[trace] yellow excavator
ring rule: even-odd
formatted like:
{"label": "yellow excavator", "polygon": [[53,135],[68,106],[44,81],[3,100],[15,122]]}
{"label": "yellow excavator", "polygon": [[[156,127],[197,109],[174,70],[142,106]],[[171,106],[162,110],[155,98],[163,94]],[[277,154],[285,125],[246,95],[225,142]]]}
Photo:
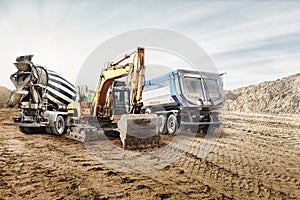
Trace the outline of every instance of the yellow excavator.
{"label": "yellow excavator", "polygon": [[[70,121],[68,132],[71,137],[83,142],[97,139],[100,131],[104,132],[114,130],[119,131],[124,150],[127,146],[154,145],[160,145],[160,137],[158,133],[158,118],[156,114],[141,114],[140,112],[143,105],[142,100],[143,87],[145,71],[144,60],[144,48],[138,47],[136,50],[116,61],[109,64],[102,72],[92,101],[87,98],[88,89],[84,86],[79,86],[79,100],[68,105],[68,110]],[[130,58],[134,54],[133,62],[122,65],[120,63]],[[123,76],[126,81],[119,81]]]}

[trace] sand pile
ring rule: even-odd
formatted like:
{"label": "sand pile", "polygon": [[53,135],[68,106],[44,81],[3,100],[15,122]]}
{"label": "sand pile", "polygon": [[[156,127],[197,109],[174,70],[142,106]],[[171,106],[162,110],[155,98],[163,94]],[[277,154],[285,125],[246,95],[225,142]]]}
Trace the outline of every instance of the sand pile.
{"label": "sand pile", "polygon": [[11,92],[10,90],[5,87],[1,86],[0,87],[0,108],[6,107],[7,106],[6,104],[10,96]]}
{"label": "sand pile", "polygon": [[257,85],[253,85],[236,89],[232,91],[226,91],[226,98],[225,109],[230,110],[236,111],[240,111],[264,113],[269,113],[278,114],[282,113],[289,114],[300,114],[300,73],[283,78],[272,81],[264,82]]}

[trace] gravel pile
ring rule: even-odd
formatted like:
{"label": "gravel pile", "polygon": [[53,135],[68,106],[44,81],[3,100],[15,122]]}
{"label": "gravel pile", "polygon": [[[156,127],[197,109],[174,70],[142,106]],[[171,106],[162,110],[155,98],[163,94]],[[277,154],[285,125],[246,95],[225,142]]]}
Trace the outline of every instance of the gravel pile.
{"label": "gravel pile", "polygon": [[300,73],[299,73],[274,81],[270,81],[261,83],[257,85],[252,85],[245,87],[239,88],[232,91],[226,91],[226,98],[225,109],[232,111],[254,112],[261,113],[284,114],[300,114]]}
{"label": "gravel pile", "polygon": [[6,107],[7,106],[6,104],[10,96],[11,92],[10,90],[5,87],[1,86],[0,87],[0,108]]}

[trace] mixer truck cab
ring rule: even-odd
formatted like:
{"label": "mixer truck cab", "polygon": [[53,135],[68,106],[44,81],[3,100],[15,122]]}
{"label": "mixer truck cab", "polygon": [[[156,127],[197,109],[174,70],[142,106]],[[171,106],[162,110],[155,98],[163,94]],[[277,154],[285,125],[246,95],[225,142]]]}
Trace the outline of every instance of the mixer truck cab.
{"label": "mixer truck cab", "polygon": [[150,80],[146,81],[144,85],[143,101],[144,105],[143,109],[145,113],[156,113],[159,117],[159,129],[160,133],[164,133],[175,134],[180,126],[190,128],[194,133],[202,130],[205,134],[209,131],[209,127],[213,128],[219,126],[218,115],[218,110],[223,106],[224,100],[223,82],[220,73],[204,72],[178,69],[178,70],[169,73]]}

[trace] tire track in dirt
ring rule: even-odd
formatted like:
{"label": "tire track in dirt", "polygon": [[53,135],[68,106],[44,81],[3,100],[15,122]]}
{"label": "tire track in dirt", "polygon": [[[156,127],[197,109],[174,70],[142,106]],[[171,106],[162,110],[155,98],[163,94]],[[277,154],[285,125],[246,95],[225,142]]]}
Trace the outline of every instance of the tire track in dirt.
{"label": "tire track in dirt", "polygon": [[[269,129],[265,126],[262,132],[263,137],[261,138],[248,132],[234,129],[225,129],[226,136],[221,137],[213,151],[203,160],[198,157],[199,147],[203,143],[203,139],[195,138],[191,146],[190,150],[183,159],[178,163],[184,163],[181,168],[192,172],[193,177],[204,177],[208,185],[210,182],[215,182],[221,172],[222,180],[226,179],[233,181],[237,187],[231,186],[233,195],[227,187],[225,194],[223,190],[220,193],[232,198],[250,198],[254,199],[259,198],[278,198],[276,199],[297,198],[299,195],[300,187],[299,178],[298,154],[291,154],[295,149],[290,152],[282,151],[281,147],[277,145],[267,145],[266,141],[271,139],[276,140],[283,139],[279,137],[272,138],[272,132],[275,128]],[[299,137],[294,136],[292,148],[297,148],[296,146],[299,141]],[[238,130],[242,137],[233,137]],[[206,172],[215,174],[209,177],[205,177]],[[225,185],[220,180],[220,187]],[[194,175],[195,168],[199,171]],[[247,121],[244,127],[249,127]],[[180,145],[174,145],[174,148],[178,148]],[[206,170],[208,165],[212,169]],[[264,130],[269,130],[268,134]],[[200,178],[201,182],[205,180]],[[209,186],[213,187],[214,183]]]}
{"label": "tire track in dirt", "polygon": [[199,152],[204,142],[203,136],[191,137],[184,137],[174,142],[161,158],[166,160],[179,159],[161,169],[145,174],[122,172],[118,169],[114,169],[96,160],[90,152],[80,143],[67,138],[44,134],[30,135],[25,135],[19,132],[17,128],[7,127],[0,127],[0,199],[61,199],[65,198],[76,199],[142,199],[199,199],[296,199],[300,196],[299,153],[299,130],[297,126],[298,119],[285,120],[282,124],[272,123],[280,120],[283,116],[269,116],[265,117],[260,115],[244,114],[226,113],[223,132],[217,142],[211,140],[210,142],[215,145],[212,151],[204,158],[199,158]]}

